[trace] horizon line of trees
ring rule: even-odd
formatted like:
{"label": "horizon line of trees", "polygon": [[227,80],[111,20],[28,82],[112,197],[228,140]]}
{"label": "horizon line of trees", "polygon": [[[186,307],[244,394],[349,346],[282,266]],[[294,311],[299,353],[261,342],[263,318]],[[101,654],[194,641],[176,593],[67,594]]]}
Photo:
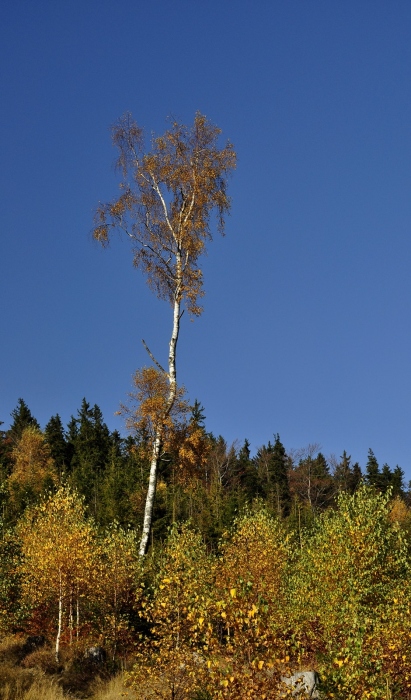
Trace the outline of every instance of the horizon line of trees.
{"label": "horizon line of trees", "polygon": [[[197,400],[191,410],[187,434],[170,443],[160,462],[153,521],[152,539],[164,539],[167,529],[171,523],[190,519],[212,546],[245,506],[258,499],[264,502],[269,512],[285,520],[298,521],[301,526],[307,526],[320,513],[335,503],[337,495],[342,492],[353,494],[363,482],[384,494],[390,489],[393,497],[398,496],[408,504],[411,499],[410,486],[405,486],[403,470],[398,466],[392,469],[385,463],[381,468],[374,453],[370,448],[364,472],[345,451],[339,459],[325,457],[316,444],[297,450],[286,451],[278,433],[251,458],[250,445],[247,438],[242,445],[228,445],[224,438],[207,432],[203,408]],[[75,489],[84,499],[87,512],[100,527],[114,522],[141,530],[150,464],[149,455],[150,441],[143,429],[124,438],[117,430],[110,431],[99,407],[83,400],[76,417],[72,416],[65,428],[59,414],[51,417],[43,431],[23,399],[19,399],[16,408],[11,412],[12,422],[8,430],[0,430],[0,507],[4,526],[16,523],[28,505],[32,506],[48,491],[55,491],[64,483]]]}

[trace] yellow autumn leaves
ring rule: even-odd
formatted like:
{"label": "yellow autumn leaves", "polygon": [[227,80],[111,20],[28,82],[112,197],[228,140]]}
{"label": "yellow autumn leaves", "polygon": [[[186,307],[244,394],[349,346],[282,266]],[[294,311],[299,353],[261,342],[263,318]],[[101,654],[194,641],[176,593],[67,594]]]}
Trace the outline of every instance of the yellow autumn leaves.
{"label": "yellow autumn leaves", "polygon": [[284,525],[259,508],[243,514],[213,552],[207,549],[198,533],[187,524],[173,527],[158,555],[139,561],[135,534],[114,526],[99,534],[91,520],[85,516],[82,499],[64,487],[27,512],[17,530],[22,556],[16,564],[20,575],[22,608],[27,631],[44,631],[62,645],[83,645],[99,639],[113,654],[132,645],[138,661],[128,680],[143,699],[176,697],[182,700],[208,693],[218,700],[253,697],[275,698],[282,676],[297,668],[317,667],[328,695],[356,700],[366,697],[383,698],[387,688],[401,698],[411,690],[411,604],[409,543],[405,531],[390,517],[391,505],[387,498],[363,487],[353,496],[343,495],[336,508],[319,517],[311,531],[295,539]]}
{"label": "yellow autumn leaves", "polygon": [[236,523],[232,533],[225,537],[216,553],[207,552],[200,538],[187,526],[173,530],[162,555],[148,612],[152,636],[141,641],[139,662],[130,679],[143,698],[151,697],[147,668],[157,675],[156,697],[190,698],[196,693],[224,699],[277,697],[282,678],[297,668],[315,668],[319,671],[324,689],[330,697],[343,697],[348,700],[386,697],[387,688],[402,698],[411,688],[411,633],[409,627],[411,604],[409,548],[403,530],[390,518],[391,507],[388,498],[362,486],[354,496],[342,495],[337,507],[318,518],[312,530],[295,539],[280,522],[272,519],[262,510],[246,513]]}
{"label": "yellow autumn leaves", "polygon": [[115,650],[125,624],[128,610],[135,606],[139,581],[139,564],[136,552],[135,536],[113,525],[103,537],[99,536],[93,521],[86,518],[82,499],[68,488],[63,487],[35,507],[26,511],[18,526],[17,533],[21,543],[21,559],[20,568],[22,605],[26,610],[28,628],[35,630],[38,624],[42,625],[41,631],[56,639],[56,657],[59,652],[60,642],[72,644],[84,639],[92,630],[103,637],[108,645]]}

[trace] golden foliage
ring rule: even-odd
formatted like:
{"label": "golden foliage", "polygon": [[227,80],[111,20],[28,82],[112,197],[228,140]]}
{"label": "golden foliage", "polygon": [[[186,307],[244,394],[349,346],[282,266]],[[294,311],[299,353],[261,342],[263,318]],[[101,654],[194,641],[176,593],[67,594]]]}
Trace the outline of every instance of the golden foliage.
{"label": "golden foliage", "polygon": [[392,523],[396,522],[402,525],[411,524],[411,513],[409,509],[401,498],[398,496],[392,501],[389,514],[389,518]]}
{"label": "golden foliage", "polygon": [[22,559],[20,569],[22,577],[22,599],[33,610],[48,611],[48,618],[57,633],[59,625],[56,609],[61,605],[64,618],[64,626],[71,640],[80,633],[82,609],[85,596],[94,590],[94,576],[98,569],[97,562],[96,534],[91,523],[85,520],[83,503],[76,493],[62,486],[56,494],[45,499],[37,506],[27,511],[18,525],[18,533],[21,541]]}
{"label": "golden foliage", "polygon": [[149,285],[160,297],[173,303],[176,299],[185,301],[190,313],[198,316],[202,310],[197,301],[203,296],[201,271],[198,266],[199,257],[204,253],[207,240],[211,240],[210,218],[212,210],[216,210],[218,227],[222,234],[224,227],[224,218],[231,204],[226,191],[226,178],[235,167],[236,157],[231,143],[220,149],[217,144],[220,130],[209,122],[204,115],[197,113],[192,128],[173,121],[171,128],[162,136],[152,139],[152,151],[145,153],[142,131],[127,113],[112,128],[113,143],[119,150],[118,166],[124,176],[120,186],[121,195],[114,202],[100,205],[96,211],[94,237],[104,245],[108,243],[111,229],[125,230],[134,242],[134,265],[142,269]]}
{"label": "golden foliage", "polygon": [[151,625],[151,641],[143,640],[138,655],[139,660],[130,678],[131,685],[139,689],[140,697],[145,700],[153,698],[172,698],[183,700],[191,698],[194,692],[202,687],[206,681],[207,671],[203,656],[208,646],[208,638],[211,625],[210,613],[213,576],[213,560],[207,554],[199,535],[187,526],[183,526],[180,530],[173,528],[164,550],[157,575],[155,579],[153,600],[148,602],[144,613]]}
{"label": "golden foliage", "polygon": [[[341,494],[336,511],[329,511],[319,518],[312,534],[305,540],[301,554],[295,565],[290,592],[289,606],[297,638],[313,652],[322,655],[322,674],[330,690],[345,698],[381,697],[392,670],[389,660],[390,639],[408,640],[399,614],[398,597],[399,589],[407,611],[409,607],[409,557],[404,537],[397,524],[391,524],[389,519],[390,507],[387,498],[366,487],[362,487],[352,496]],[[406,672],[402,678],[404,690],[409,687]],[[409,669],[410,659],[406,653],[404,660]]]}
{"label": "golden foliage", "polygon": [[218,698],[255,697],[277,697],[280,669],[287,669],[287,658],[285,602],[285,575],[289,552],[288,538],[282,526],[262,510],[244,515],[237,523],[235,532],[222,546],[221,562],[216,571],[216,594],[215,615],[220,621],[220,641],[210,662],[210,670]]}
{"label": "golden foliage", "polygon": [[135,532],[131,530],[125,531],[114,522],[108,529],[100,544],[99,557],[97,564],[96,581],[99,602],[98,629],[106,644],[111,648],[113,658],[119,646],[123,642],[123,647],[131,643],[130,615],[140,601],[141,595],[141,563],[139,559]]}
{"label": "golden foliage", "polygon": [[188,402],[184,399],[185,391],[184,387],[177,388],[175,398],[170,409],[169,403],[170,389],[168,375],[154,367],[144,367],[135,372],[133,379],[134,390],[129,394],[130,400],[129,405],[122,405],[119,414],[126,416],[126,425],[130,431],[143,433],[147,438],[147,445],[148,453],[151,452],[152,441],[158,432],[162,433],[163,449],[169,450],[175,441],[175,434],[181,427],[190,408]]}
{"label": "golden foliage", "polygon": [[53,484],[57,483],[57,475],[54,462],[51,456],[50,449],[42,433],[35,427],[30,426],[24,429],[19,441],[12,450],[13,469],[9,479],[10,486],[28,487],[32,490],[34,494],[39,494],[44,487],[45,483]]}

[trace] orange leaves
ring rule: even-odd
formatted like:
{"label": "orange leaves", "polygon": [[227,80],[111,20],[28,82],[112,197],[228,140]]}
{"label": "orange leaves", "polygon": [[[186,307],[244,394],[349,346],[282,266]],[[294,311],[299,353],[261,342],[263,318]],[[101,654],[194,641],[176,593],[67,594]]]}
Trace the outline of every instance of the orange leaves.
{"label": "orange leaves", "polygon": [[219,231],[223,232],[225,216],[229,210],[230,202],[226,192],[226,178],[235,167],[236,157],[231,143],[220,149],[217,144],[220,130],[209,122],[204,115],[197,113],[192,128],[173,121],[171,128],[161,136],[153,139],[151,151],[144,153],[141,129],[132,120],[130,114],[126,114],[113,127],[113,142],[119,149],[118,164],[124,179],[120,186],[122,193],[113,203],[100,205],[96,213],[94,235],[103,245],[107,244],[111,230],[117,228],[125,230],[135,243],[134,264],[146,274],[148,284],[159,296],[174,303],[177,296],[184,301],[192,315],[198,315],[202,312],[197,300],[202,296],[202,276],[197,261],[205,250],[205,242],[211,238],[210,219],[212,209],[216,210]]}
{"label": "orange leaves", "polygon": [[168,449],[173,441],[175,432],[189,410],[188,402],[184,398],[185,391],[183,387],[176,389],[176,397],[171,408],[169,406],[169,397],[170,391],[168,375],[154,367],[144,367],[135,372],[133,377],[134,391],[129,394],[131,400],[128,406],[122,405],[120,412],[126,416],[126,424],[129,429],[135,431],[141,431],[152,439],[159,430],[163,431],[163,445]]}

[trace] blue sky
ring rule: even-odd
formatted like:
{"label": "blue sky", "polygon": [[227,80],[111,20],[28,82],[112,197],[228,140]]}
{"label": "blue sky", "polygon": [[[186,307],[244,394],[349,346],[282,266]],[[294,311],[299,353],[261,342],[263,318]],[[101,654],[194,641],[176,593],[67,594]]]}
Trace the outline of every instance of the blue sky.
{"label": "blue sky", "polygon": [[186,0],[52,1],[3,0],[0,34],[0,198],[2,333],[0,348],[0,419],[7,425],[18,398],[23,397],[42,426],[58,411],[66,423],[79,407],[83,396],[100,406],[110,427],[124,429],[115,411],[130,389],[132,371],[148,362],[140,338],[164,361],[171,324],[170,308],[152,296],[140,274],[132,268],[128,241],[117,240],[103,252],[91,239],[93,212],[99,200],[110,200],[118,191],[108,127],[128,109],[147,133],[164,131],[168,115],[190,124],[197,109],[206,114],[236,146],[239,166],[231,181],[232,211],[223,240],[215,236],[203,265],[206,292],[204,316],[192,323],[184,316],[179,349],[179,379],[205,407],[208,429],[231,440],[248,438],[254,451],[278,432],[287,449],[317,442],[325,454],[348,452],[364,466],[370,446],[381,463],[399,464],[411,479],[410,397],[411,393],[411,3],[373,0],[205,1]]}

